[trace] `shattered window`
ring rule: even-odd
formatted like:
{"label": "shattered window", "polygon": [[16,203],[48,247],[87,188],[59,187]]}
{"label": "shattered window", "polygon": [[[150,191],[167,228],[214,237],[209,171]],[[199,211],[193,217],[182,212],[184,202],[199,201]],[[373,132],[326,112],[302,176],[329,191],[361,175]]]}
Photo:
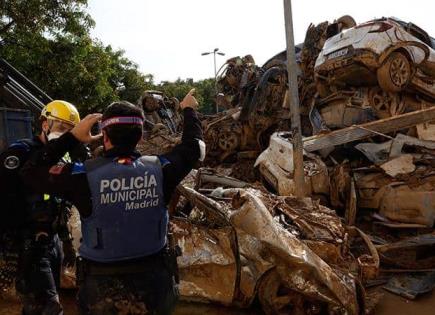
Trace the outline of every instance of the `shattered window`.
{"label": "shattered window", "polygon": [[406,31],[423,42],[431,47],[433,47],[433,43],[432,43],[431,39],[426,32],[414,24],[413,23],[409,23],[407,29],[406,27]]}

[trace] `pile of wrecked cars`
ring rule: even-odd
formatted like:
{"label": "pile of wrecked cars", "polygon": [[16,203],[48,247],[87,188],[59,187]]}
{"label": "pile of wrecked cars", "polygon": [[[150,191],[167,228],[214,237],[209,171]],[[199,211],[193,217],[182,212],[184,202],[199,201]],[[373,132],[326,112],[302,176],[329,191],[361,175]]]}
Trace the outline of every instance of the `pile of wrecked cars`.
{"label": "pile of wrecked cars", "polygon": [[276,55],[259,68],[251,56],[230,58],[220,72],[218,101],[226,110],[204,120],[208,156],[205,163],[209,168],[199,170],[190,184],[184,184],[179,187],[182,203],[180,222],[175,219],[174,232],[185,253],[180,260],[183,297],[188,300],[217,302],[227,305],[247,306],[257,296],[266,314],[367,313],[376,301],[371,289],[381,284],[385,289],[410,299],[431,290],[435,285],[435,236],[433,228],[435,217],[435,71],[435,40],[413,23],[406,23],[396,18],[380,18],[359,25],[348,15],[331,23],[327,22],[310,26],[304,43],[296,46],[304,153],[305,199],[299,200],[294,197],[292,134],[288,111],[286,52]]}
{"label": "pile of wrecked cars", "polygon": [[[289,116],[286,53],[279,53],[260,67],[251,55],[229,59],[219,72],[217,103],[224,111],[202,119],[208,155],[202,167],[194,171],[180,184],[170,205],[172,238],[183,251],[179,258],[181,298],[186,301],[212,303],[245,308],[259,302],[265,314],[365,314],[371,311],[379,298],[377,285],[410,299],[435,287],[435,189],[435,40],[419,27],[395,18],[380,18],[359,25],[349,16],[343,16],[332,23],[326,22],[309,26],[304,43],[296,46],[304,154],[305,198],[294,197],[292,132]],[[145,154],[162,154],[178,142],[181,120],[177,111],[179,102],[154,91],[146,91],[138,103],[146,110],[149,127],[141,151]]]}

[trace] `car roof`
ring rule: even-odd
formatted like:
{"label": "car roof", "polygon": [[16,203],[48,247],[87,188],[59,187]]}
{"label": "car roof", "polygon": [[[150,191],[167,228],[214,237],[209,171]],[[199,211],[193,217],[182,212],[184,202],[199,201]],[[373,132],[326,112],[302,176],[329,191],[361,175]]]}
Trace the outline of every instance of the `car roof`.
{"label": "car roof", "polygon": [[[401,25],[407,32],[416,37],[427,44],[428,45],[435,49],[435,40],[424,30],[417,25],[411,22],[408,23],[395,17],[389,17],[388,19],[392,20],[397,23]],[[410,31],[411,26],[416,33],[410,32]]]}

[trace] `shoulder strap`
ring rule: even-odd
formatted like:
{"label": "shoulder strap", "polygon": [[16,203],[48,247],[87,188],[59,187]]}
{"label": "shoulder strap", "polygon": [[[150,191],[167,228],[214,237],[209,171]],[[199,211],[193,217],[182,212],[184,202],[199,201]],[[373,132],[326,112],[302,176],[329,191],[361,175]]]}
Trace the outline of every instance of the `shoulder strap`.
{"label": "shoulder strap", "polygon": [[102,157],[96,157],[98,158],[86,160],[84,163],[84,168],[86,172],[90,172],[98,168],[111,162],[112,160],[113,159]]}
{"label": "shoulder strap", "polygon": [[9,148],[14,149],[18,148],[28,152],[33,148],[41,145],[33,139],[21,139],[12,143],[9,147]]}
{"label": "shoulder strap", "polygon": [[158,156],[153,156],[145,155],[138,158],[139,160],[145,163],[150,163],[155,164],[159,166],[162,166],[162,164]]}

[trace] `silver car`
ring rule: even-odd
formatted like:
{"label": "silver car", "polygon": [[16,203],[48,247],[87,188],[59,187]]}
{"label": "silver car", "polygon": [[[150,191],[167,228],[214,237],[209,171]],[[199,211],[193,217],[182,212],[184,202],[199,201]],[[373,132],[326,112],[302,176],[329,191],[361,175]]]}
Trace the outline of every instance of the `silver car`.
{"label": "silver car", "polygon": [[425,96],[431,100],[435,100],[435,39],[430,37],[424,30],[412,23],[407,23],[395,18],[381,18],[364,23],[345,30],[334,36],[327,39],[315,63],[315,77],[322,97],[326,96],[330,86],[337,86],[341,88],[379,85],[386,92],[395,92],[408,91],[418,93]]}

